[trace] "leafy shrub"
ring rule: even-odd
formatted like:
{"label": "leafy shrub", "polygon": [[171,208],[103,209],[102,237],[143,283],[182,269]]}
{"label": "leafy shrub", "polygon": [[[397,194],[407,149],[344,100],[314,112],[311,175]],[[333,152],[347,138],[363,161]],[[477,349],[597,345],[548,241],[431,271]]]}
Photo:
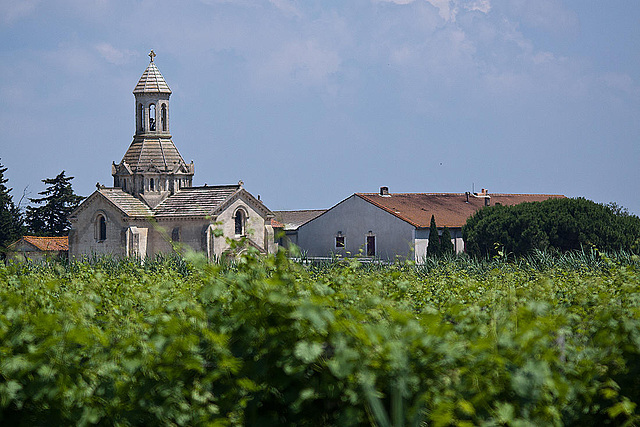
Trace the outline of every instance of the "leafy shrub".
{"label": "leafy shrub", "polygon": [[604,251],[617,251],[622,250],[639,252],[638,237],[640,233],[640,219],[615,206],[606,206],[582,198],[551,199],[541,202],[524,203],[512,206],[497,205],[483,208],[470,217],[462,230],[467,252],[474,256],[496,256],[499,251],[516,256],[525,255],[535,250],[556,250],[561,252],[595,247]]}

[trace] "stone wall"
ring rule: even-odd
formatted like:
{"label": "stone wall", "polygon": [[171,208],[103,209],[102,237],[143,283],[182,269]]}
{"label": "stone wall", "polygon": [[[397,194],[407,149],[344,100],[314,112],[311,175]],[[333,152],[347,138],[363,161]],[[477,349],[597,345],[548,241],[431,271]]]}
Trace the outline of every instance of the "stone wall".
{"label": "stone wall", "polygon": [[[69,257],[76,258],[86,255],[96,254],[100,255],[109,254],[119,256],[125,255],[126,247],[126,242],[123,230],[130,225],[125,222],[120,211],[115,208],[103,198],[96,197],[86,208],[77,213],[76,219],[72,221],[72,229],[69,235]],[[99,215],[103,215],[106,220],[106,239],[100,240],[98,235],[99,231],[97,221]]]}

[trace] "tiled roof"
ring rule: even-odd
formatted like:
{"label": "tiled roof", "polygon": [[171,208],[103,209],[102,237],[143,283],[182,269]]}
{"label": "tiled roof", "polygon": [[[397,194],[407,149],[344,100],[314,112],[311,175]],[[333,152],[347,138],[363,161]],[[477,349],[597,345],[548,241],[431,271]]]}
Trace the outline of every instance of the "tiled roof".
{"label": "tiled roof", "polygon": [[281,223],[276,220],[277,219],[272,218],[271,221],[271,226],[274,228],[281,228],[283,229],[285,227],[284,224]]}
{"label": "tiled roof", "polygon": [[179,165],[186,165],[181,155],[170,138],[148,138],[146,137],[142,139],[135,138],[129,147],[122,160],[128,164],[133,171],[146,171],[153,167],[157,168],[160,172],[171,172],[177,169]]}
{"label": "tiled roof", "polygon": [[210,214],[232,195],[240,189],[240,185],[227,185],[223,186],[213,186],[184,188],[159,204],[154,211],[156,217],[169,216],[201,216]]}
{"label": "tiled roof", "polygon": [[120,209],[128,216],[137,217],[149,217],[153,215],[153,213],[149,207],[142,201],[119,188],[100,188],[98,191]]}
{"label": "tiled roof", "polygon": [[[28,236],[23,236],[21,240],[26,242],[31,244],[37,248],[42,251],[68,251],[68,236],[58,237],[50,237]],[[17,245],[20,241],[20,240],[12,245],[13,246]]]}
{"label": "tiled roof", "polygon": [[327,210],[296,210],[294,211],[273,211],[275,218],[279,223],[283,224],[285,230],[295,230],[299,228],[299,227],[317,217]]}
{"label": "tiled roof", "polygon": [[133,91],[134,94],[141,93],[171,93],[171,91],[163,77],[154,62],[150,62],[149,66],[145,70]]}
{"label": "tiled roof", "polygon": [[[470,216],[485,205],[485,197],[475,197],[471,194],[468,201],[465,193],[391,193],[387,196],[383,196],[377,193],[356,193],[356,195],[418,228],[429,228],[431,216],[434,215],[437,226],[455,228],[462,227]],[[542,201],[552,198],[565,198],[561,195],[527,194],[488,194],[490,198],[490,205],[500,204],[505,205],[513,205],[525,202]]]}

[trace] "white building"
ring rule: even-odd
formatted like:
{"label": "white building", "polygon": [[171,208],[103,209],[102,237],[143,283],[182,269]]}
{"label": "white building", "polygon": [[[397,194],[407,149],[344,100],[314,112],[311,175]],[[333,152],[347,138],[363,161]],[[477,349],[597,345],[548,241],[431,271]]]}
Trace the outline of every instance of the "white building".
{"label": "white building", "polygon": [[494,205],[513,205],[524,202],[541,201],[551,198],[564,197],[560,195],[511,194],[490,194],[485,189],[480,193],[390,193],[387,187],[381,187],[379,193],[356,193],[312,219],[297,227],[296,241],[301,250],[309,257],[323,257],[336,255],[374,257],[386,260],[393,260],[397,258],[421,261],[425,257],[429,239],[430,216],[434,216],[440,235],[444,227],[449,228],[456,253],[464,251],[464,243],[462,237],[462,227],[473,213],[485,206]]}
{"label": "white building", "polygon": [[[229,247],[228,239],[246,238],[248,244],[266,254],[275,251],[272,222],[273,215],[267,207],[244,189],[241,181],[236,185],[192,187],[194,164],[185,162],[175,146],[170,133],[169,106],[170,89],[153,60],[155,54],[151,51],[151,61],[134,89],[136,131],[132,142],[119,164],[112,163],[113,187],[97,185],[97,189],[70,216],[72,227],[69,234],[69,256],[74,257],[96,254],[143,257],[173,251],[177,244],[205,253],[211,259],[224,253]],[[216,235],[215,229],[221,230],[222,236]]]}

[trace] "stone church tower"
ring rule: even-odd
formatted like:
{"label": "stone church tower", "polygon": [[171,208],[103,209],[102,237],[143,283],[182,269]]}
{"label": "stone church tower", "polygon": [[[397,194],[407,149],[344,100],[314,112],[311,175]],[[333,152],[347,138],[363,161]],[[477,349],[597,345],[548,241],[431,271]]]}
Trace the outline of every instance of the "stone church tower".
{"label": "stone church tower", "polygon": [[215,260],[234,250],[231,240],[240,240],[262,253],[273,253],[277,249],[274,239],[274,215],[262,202],[244,189],[242,181],[232,185],[193,186],[194,164],[185,162],[172,141],[169,124],[169,99],[172,92],[154,62],[155,53],[150,51],[151,60],[134,89],[136,130],[132,141],[120,163],[112,163],[113,188],[98,184],[95,192],[85,199],[70,216],[71,228],[69,235],[69,257],[76,258],[98,255],[129,256],[141,258],[177,251],[191,250],[205,254],[209,260]]}
{"label": "stone church tower", "polygon": [[171,138],[169,123],[169,101],[171,90],[154,62],[155,53],[151,51],[150,55],[151,61],[134,88],[136,131],[132,142],[120,163],[112,165],[112,173],[115,187],[145,201],[153,209],[169,196],[184,187],[191,187],[194,173],[194,163],[186,164],[173,142]]}

